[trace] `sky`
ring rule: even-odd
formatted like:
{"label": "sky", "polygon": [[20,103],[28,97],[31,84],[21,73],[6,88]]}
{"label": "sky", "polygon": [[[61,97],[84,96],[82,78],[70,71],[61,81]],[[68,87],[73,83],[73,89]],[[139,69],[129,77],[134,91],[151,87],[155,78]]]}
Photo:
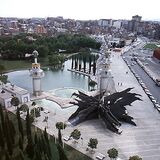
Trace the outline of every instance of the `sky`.
{"label": "sky", "polygon": [[46,17],[52,17],[63,16],[64,18],[68,18],[82,20],[86,20],[107,19],[125,19],[129,20],[131,19],[133,15],[138,15],[142,16],[142,20],[160,20],[160,12],[159,8],[160,4],[160,0],[0,0],[0,17],[18,17],[22,18],[41,17],[45,18]]}

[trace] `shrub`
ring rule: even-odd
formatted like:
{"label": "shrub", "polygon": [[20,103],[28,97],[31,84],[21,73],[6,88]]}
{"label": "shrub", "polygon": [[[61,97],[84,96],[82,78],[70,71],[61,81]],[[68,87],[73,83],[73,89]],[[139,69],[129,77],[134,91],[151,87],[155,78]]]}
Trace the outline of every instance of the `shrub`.
{"label": "shrub", "polygon": [[112,158],[117,158],[118,156],[118,150],[114,148],[112,148],[107,151],[109,157]]}
{"label": "shrub", "polygon": [[131,160],[142,160],[142,158],[141,158],[137,155],[133,156],[132,156],[128,159]]}

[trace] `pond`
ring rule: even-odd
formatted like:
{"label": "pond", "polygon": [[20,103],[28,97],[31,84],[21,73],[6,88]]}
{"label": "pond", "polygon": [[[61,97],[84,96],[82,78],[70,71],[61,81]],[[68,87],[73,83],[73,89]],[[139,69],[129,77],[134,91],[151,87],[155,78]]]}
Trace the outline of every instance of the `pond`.
{"label": "pond", "polygon": [[80,89],[72,88],[67,88],[63,87],[65,88],[61,88],[50,91],[50,93],[59,97],[66,98],[71,98],[73,93],[78,93],[78,90],[82,92],[86,92],[85,91],[79,88]]}
{"label": "pond", "polygon": [[44,99],[40,100],[37,100],[36,103],[37,105],[45,108],[46,109],[47,109],[58,116],[59,115],[66,114],[70,113],[71,114],[77,110],[75,109],[79,108],[77,106],[73,106],[66,108],[62,109],[57,103]]}
{"label": "pond", "polygon": [[[64,65],[64,69],[62,71],[61,69],[57,70],[52,70],[45,71],[45,76],[46,77],[42,78],[42,89],[43,91],[47,91],[65,87],[72,87],[78,89],[88,90],[88,78],[84,76],[77,73],[74,73],[66,70],[69,68],[71,68],[71,60],[67,60]],[[27,70],[19,70],[21,71],[16,71],[8,73],[8,80],[12,83],[18,86],[28,90],[31,92],[32,92],[32,79],[29,74],[29,71]],[[57,94],[59,94],[58,92]],[[70,93],[70,90],[69,91]]]}

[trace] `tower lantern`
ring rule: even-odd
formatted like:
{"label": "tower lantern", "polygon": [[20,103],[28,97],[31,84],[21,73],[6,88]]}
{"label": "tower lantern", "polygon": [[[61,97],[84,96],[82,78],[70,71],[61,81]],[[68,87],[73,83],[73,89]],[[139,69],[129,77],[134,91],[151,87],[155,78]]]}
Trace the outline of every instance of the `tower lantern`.
{"label": "tower lantern", "polygon": [[33,89],[33,95],[38,96],[40,96],[42,91],[41,88],[41,78],[45,77],[44,76],[44,73],[42,69],[40,67],[40,63],[37,62],[38,55],[39,55],[37,51],[35,49],[33,52],[34,59],[34,63],[32,63],[32,69],[30,71],[30,76],[32,77]]}

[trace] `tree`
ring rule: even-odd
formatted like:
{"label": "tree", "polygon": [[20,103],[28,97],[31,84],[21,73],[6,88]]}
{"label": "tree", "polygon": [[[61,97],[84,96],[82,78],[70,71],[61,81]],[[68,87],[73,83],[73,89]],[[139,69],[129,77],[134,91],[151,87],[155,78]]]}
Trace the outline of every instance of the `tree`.
{"label": "tree", "polygon": [[7,151],[5,153],[5,160],[10,160],[10,157]]}
{"label": "tree", "polygon": [[81,133],[78,129],[74,129],[74,130],[70,135],[75,141],[75,143],[77,139],[78,141],[79,137],[80,139]]}
{"label": "tree", "polygon": [[36,118],[40,116],[40,109],[38,108],[35,108],[31,109],[31,113],[30,111],[31,116],[36,117]]}
{"label": "tree", "polygon": [[8,75],[0,75],[0,81],[5,84],[8,82]]}
{"label": "tree", "polygon": [[94,138],[90,138],[88,145],[88,148],[89,146],[92,150],[93,151],[94,147],[96,150],[98,142],[99,141],[95,138],[94,140]]}
{"label": "tree", "polygon": [[79,71],[81,71],[81,61],[79,61]]}
{"label": "tree", "polygon": [[137,155],[133,156],[132,156],[128,159],[131,160],[142,160],[142,158],[141,158]]}
{"label": "tree", "polygon": [[92,61],[91,56],[89,56],[89,75],[91,72],[91,65]]}
{"label": "tree", "polygon": [[118,156],[118,150],[114,148],[112,148],[107,151],[108,155],[110,158],[111,159],[115,160],[113,159],[117,160],[116,159]]}
{"label": "tree", "polygon": [[95,81],[91,80],[90,80],[89,83],[89,85],[92,89],[93,90],[96,84],[97,86],[97,84]]}
{"label": "tree", "polygon": [[26,128],[27,138],[31,137],[31,124],[29,112],[29,108],[27,111],[26,120]]}
{"label": "tree", "polygon": [[42,154],[43,153],[39,152],[37,145],[35,147],[35,151],[34,160],[42,160]]}
{"label": "tree", "polygon": [[22,104],[19,109],[20,111],[27,112],[27,111],[29,108],[27,104]]}
{"label": "tree", "polygon": [[20,133],[22,137],[22,141],[24,137],[23,131],[23,128],[20,115],[20,110],[21,109],[17,108],[17,114],[18,128]]}
{"label": "tree", "polygon": [[57,148],[59,153],[59,160],[68,160],[68,159],[62,147],[60,146],[62,145],[57,144]]}
{"label": "tree", "polygon": [[58,57],[58,55],[53,55],[49,57],[49,65],[56,66],[54,65],[59,65],[61,63]]}
{"label": "tree", "polygon": [[19,139],[18,144],[19,142],[19,147],[23,152],[23,142],[22,137],[23,136],[19,135]]}
{"label": "tree", "polygon": [[16,158],[18,160],[25,160],[24,155],[22,151],[22,150],[17,151],[19,152]]}
{"label": "tree", "polygon": [[7,146],[7,149],[10,155],[12,155],[13,151],[13,141],[12,143],[13,139],[11,138],[14,138],[12,134],[12,130],[10,130],[9,120],[7,112],[6,111],[5,120],[5,134]]}
{"label": "tree", "polygon": [[46,129],[46,127],[43,133],[44,142],[46,151],[47,157],[51,157],[51,152],[50,145],[47,132]]}
{"label": "tree", "polygon": [[36,102],[33,101],[31,105],[34,106],[36,105]]}
{"label": "tree", "polygon": [[27,138],[28,140],[27,145],[25,151],[26,149],[26,153],[27,153],[29,158],[33,158],[34,154],[34,147],[32,139],[33,138],[29,135]]}
{"label": "tree", "polygon": [[94,60],[93,65],[93,74],[95,77],[96,71],[96,62]]}
{"label": "tree", "polygon": [[46,57],[48,55],[49,51],[48,47],[44,45],[39,45],[41,46],[38,46],[37,50],[38,50],[40,57]]}
{"label": "tree", "polygon": [[11,104],[16,107],[14,108],[17,109],[17,108],[20,103],[19,99],[17,97],[13,97],[11,100]]}
{"label": "tree", "polygon": [[5,69],[4,65],[0,64],[0,73],[1,77],[2,75],[5,70]]}
{"label": "tree", "polygon": [[83,57],[83,68],[84,66],[83,70],[84,68],[84,74],[86,70],[86,57]]}
{"label": "tree", "polygon": [[56,123],[56,127],[58,130],[58,141],[61,146],[62,144],[62,139],[61,130],[66,128],[66,124],[62,122],[58,122]]}
{"label": "tree", "polygon": [[12,143],[13,144],[15,144],[15,138],[16,132],[13,122],[10,120],[8,121],[9,125],[9,132],[11,132],[10,135]]}
{"label": "tree", "polygon": [[2,127],[0,122],[0,146],[3,150],[5,146],[4,134],[3,133]]}
{"label": "tree", "polygon": [[0,114],[2,126],[2,129],[5,136],[5,123],[4,114],[1,104],[0,107]]}
{"label": "tree", "polygon": [[71,63],[71,69],[73,69],[73,58],[72,56]]}

